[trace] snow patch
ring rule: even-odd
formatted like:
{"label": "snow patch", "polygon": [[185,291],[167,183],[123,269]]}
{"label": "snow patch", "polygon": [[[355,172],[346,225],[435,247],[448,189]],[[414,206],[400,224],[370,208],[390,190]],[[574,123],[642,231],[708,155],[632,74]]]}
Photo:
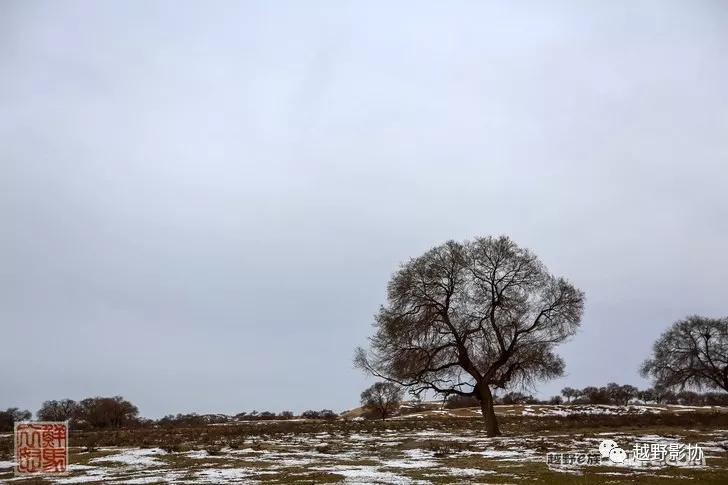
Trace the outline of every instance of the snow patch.
{"label": "snow patch", "polygon": [[155,457],[168,454],[164,450],[157,448],[152,448],[150,449],[128,449],[116,454],[95,458],[90,461],[92,463],[112,462],[123,463],[129,465],[143,467],[163,464]]}

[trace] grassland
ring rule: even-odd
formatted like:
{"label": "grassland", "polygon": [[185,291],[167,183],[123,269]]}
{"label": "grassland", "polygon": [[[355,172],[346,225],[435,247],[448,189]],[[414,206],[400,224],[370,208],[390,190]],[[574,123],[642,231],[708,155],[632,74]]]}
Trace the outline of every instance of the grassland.
{"label": "grassland", "polygon": [[[728,484],[728,411],[724,408],[502,406],[498,409],[504,436],[488,439],[475,409],[449,411],[433,409],[382,422],[359,419],[356,411],[337,421],[305,421],[249,422],[191,428],[153,428],[71,433],[70,474],[61,478],[31,479],[13,476],[9,454],[12,444],[11,435],[0,436],[0,449],[7,455],[0,458],[0,482],[24,484],[36,483],[197,484],[222,483],[377,483],[413,484],[464,483],[499,484],[533,482],[548,484],[634,483],[649,484],[684,483]],[[595,452],[601,439],[612,438],[624,449],[631,449],[635,441],[647,439],[700,445],[706,454],[704,467],[641,466],[603,462],[596,466],[548,468],[546,452]]]}

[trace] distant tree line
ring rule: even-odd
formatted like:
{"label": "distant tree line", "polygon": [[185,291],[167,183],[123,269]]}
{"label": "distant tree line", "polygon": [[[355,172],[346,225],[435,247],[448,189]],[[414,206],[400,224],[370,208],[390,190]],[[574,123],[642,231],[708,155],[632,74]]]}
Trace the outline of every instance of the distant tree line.
{"label": "distant tree line", "polygon": [[701,406],[714,405],[728,405],[728,394],[719,392],[697,392],[689,390],[674,390],[657,386],[642,390],[630,385],[621,386],[611,382],[608,386],[598,387],[588,387],[581,389],[563,388],[562,395],[567,399],[567,403],[584,404],[626,404],[635,401],[652,404],[671,404]]}
{"label": "distant tree line", "polygon": [[250,421],[273,420],[282,420],[291,419],[295,417],[293,412],[289,411],[283,411],[279,413],[268,411],[263,411],[259,412],[255,410],[251,412],[241,412],[234,416],[236,420],[243,421]]}
{"label": "distant tree line", "polygon": [[[593,404],[612,405],[643,404],[706,406],[728,406],[728,394],[719,392],[698,392],[687,390],[677,391],[656,387],[641,390],[631,385],[621,385],[614,383],[610,383],[605,386],[589,386],[582,389],[576,389],[569,387],[563,389],[560,396],[554,396],[545,400],[541,400],[531,395],[518,392],[510,392],[494,398],[495,403],[504,405],[515,404]],[[445,403],[446,408],[453,409],[479,406],[478,401],[472,397],[460,396],[450,396]]]}
{"label": "distant tree line", "polygon": [[635,386],[629,385],[620,385],[616,383],[610,383],[605,386],[597,387],[593,386],[589,386],[582,389],[575,389],[568,387],[564,388],[561,392],[567,403],[580,404],[602,404],[625,405],[629,403],[631,399],[636,399],[642,394]]}
{"label": "distant tree line", "polygon": [[[502,396],[494,396],[494,404],[499,405],[528,404],[560,404],[563,402],[559,396],[550,399],[546,401],[541,400],[531,395],[515,391],[507,393]],[[479,406],[478,400],[470,396],[462,396],[452,395],[447,398],[445,402],[445,408],[450,409],[455,409]]]}
{"label": "distant tree line", "polygon": [[[154,424],[167,427],[192,427],[211,424],[216,424],[246,421],[261,421],[284,420],[296,419],[296,415],[290,411],[283,411],[279,413],[268,411],[259,411],[255,410],[250,412],[242,412],[232,416],[221,414],[210,414],[200,415],[195,413],[171,415],[166,416],[152,423]],[[327,409],[318,411],[314,410],[307,410],[301,413],[300,418],[305,419],[321,419],[326,420],[335,419],[339,416],[334,411]]]}
{"label": "distant tree line", "polygon": [[[70,399],[45,401],[36,414],[39,421],[69,421],[72,428],[79,429],[94,429],[117,428],[139,425],[141,421],[138,417],[138,408],[120,396],[112,397],[98,397],[88,398],[78,402]],[[32,413],[27,410],[20,410],[16,408],[10,408],[5,411],[0,411],[0,431],[11,431],[15,421],[26,421],[32,419]]]}
{"label": "distant tree line", "polygon": [[[494,403],[497,405],[507,405],[540,404],[563,404],[563,399],[559,396],[555,396],[547,400],[540,400],[532,395],[516,391],[507,393],[502,396],[494,396]],[[445,408],[450,409],[455,409],[471,407],[475,407],[480,404],[474,398],[467,396],[449,396],[445,402]]]}
{"label": "distant tree line", "polygon": [[[138,408],[127,400],[120,396],[112,397],[94,397],[77,401],[70,399],[45,401],[35,415],[39,421],[68,421],[72,429],[84,430],[132,428],[156,426],[173,427],[191,427],[232,422],[245,421],[287,420],[297,417],[290,410],[277,413],[269,411],[242,412],[233,416],[222,414],[199,414],[195,413],[168,415],[156,420],[142,418],[138,416]],[[14,422],[32,420],[33,414],[29,411],[16,408],[9,408],[0,412],[0,432],[12,431]],[[329,420],[338,418],[338,414],[328,408],[321,410],[308,410],[301,413],[300,418]]]}

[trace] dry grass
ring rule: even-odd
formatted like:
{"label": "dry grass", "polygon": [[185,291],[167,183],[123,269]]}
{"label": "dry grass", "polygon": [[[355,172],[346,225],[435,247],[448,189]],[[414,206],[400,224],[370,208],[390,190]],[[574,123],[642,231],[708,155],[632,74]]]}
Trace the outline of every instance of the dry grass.
{"label": "dry grass", "polygon": [[[506,414],[500,418],[504,437],[488,438],[484,436],[482,419],[472,418],[436,417],[375,421],[289,421],[217,425],[189,428],[152,428],[98,432],[71,432],[71,463],[88,467],[74,469],[73,476],[92,479],[89,469],[100,474],[94,483],[160,479],[159,483],[321,483],[349,482],[356,483],[515,483],[534,481],[550,484],[627,483],[675,483],[686,480],[696,483],[728,483],[728,449],[728,424],[728,413],[705,410],[699,412],[622,415],[522,416]],[[705,468],[630,469],[610,467],[589,467],[578,470],[578,474],[548,469],[544,454],[556,451],[585,451],[607,434],[627,447],[639,436],[656,435],[678,439],[685,443],[713,443]],[[127,453],[147,453],[155,453],[151,464],[140,466],[112,461],[97,461]],[[2,436],[0,440],[0,450],[12,445],[11,436]],[[0,481],[13,478],[8,468],[0,470]],[[40,480],[14,480],[15,483],[50,483]]]}

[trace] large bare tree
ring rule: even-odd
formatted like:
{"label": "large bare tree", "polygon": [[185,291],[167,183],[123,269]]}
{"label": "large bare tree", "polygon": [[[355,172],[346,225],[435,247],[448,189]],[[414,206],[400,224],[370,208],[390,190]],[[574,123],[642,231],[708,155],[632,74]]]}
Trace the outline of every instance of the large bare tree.
{"label": "large bare tree", "polygon": [[492,389],[530,384],[537,380],[555,377],[563,373],[564,363],[553,351],[554,346],[574,334],[579,325],[583,311],[584,295],[565,279],[552,276],[533,253],[518,246],[507,237],[487,237],[461,243],[449,241],[402,265],[389,282],[386,303],[376,315],[376,333],[370,340],[370,350],[357,349],[355,364],[370,373],[407,387],[416,395],[429,391],[445,395],[474,396],[479,400],[489,436],[500,435],[493,406]]}
{"label": "large bare tree", "polygon": [[719,319],[691,316],[673,324],[654,344],[652,356],[643,363],[641,370],[643,376],[653,378],[657,387],[669,388],[676,387],[682,388],[689,387],[719,389],[728,391],[728,318]]}

